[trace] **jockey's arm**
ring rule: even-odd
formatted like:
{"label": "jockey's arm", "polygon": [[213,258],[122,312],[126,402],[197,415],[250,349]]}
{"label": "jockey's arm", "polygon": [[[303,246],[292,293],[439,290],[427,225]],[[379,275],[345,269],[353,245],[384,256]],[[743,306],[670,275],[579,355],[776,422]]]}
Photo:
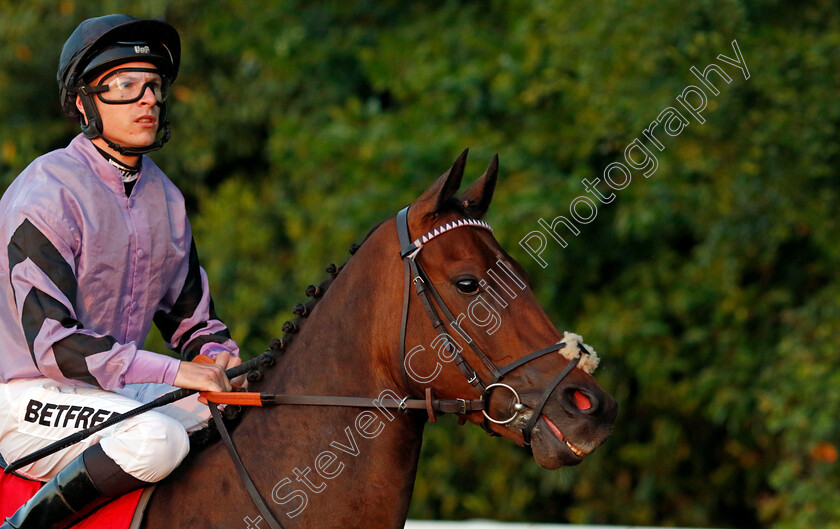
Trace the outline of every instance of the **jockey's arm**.
{"label": "jockey's arm", "polygon": [[[190,239],[189,248],[180,264],[178,276],[184,279],[172,285],[161,301],[154,317],[154,322],[170,348],[180,353],[183,359],[191,360],[200,354],[215,359],[217,355],[226,354],[227,362],[239,356],[239,347],[231,338],[226,325],[217,318],[209,291],[209,285],[206,273],[200,265],[194,241]],[[231,367],[236,364],[226,365],[222,367]]]}

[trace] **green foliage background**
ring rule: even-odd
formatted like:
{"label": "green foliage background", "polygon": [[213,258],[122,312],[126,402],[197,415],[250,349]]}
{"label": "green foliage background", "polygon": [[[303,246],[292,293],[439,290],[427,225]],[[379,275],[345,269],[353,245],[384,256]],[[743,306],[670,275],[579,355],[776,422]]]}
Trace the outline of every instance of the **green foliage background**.
{"label": "green foliage background", "polygon": [[[769,0],[559,1],[291,1],[151,0],[147,2],[0,0],[0,184],[4,188],[36,155],[65,145],[78,129],[61,118],[54,75],[61,44],[82,19],[111,12],[164,18],[180,29],[185,53],[172,106],[173,140],[154,157],[187,195],[203,263],[211,278],[217,307],[246,351],[259,353],[277,333],[307,284],[322,280],[324,264],[344,261],[347,246],[421,192],[466,147],[471,147],[469,171],[476,177],[497,151],[503,173],[489,217],[499,239],[529,271],[545,306],[558,327],[582,333],[603,355],[598,378],[620,401],[620,416],[609,442],[579,467],[552,472],[540,470],[523,450],[450,421],[428,428],[411,516],[592,523],[736,527],[840,527],[840,475],[838,463],[840,392],[840,282],[838,278],[838,126],[840,122],[840,12],[835,3]],[[635,171],[631,184],[563,249],[551,243],[543,270],[517,244],[539,221],[567,214],[570,201],[584,193],[581,178],[595,179],[688,84],[698,84],[688,68],[703,68],[721,54],[733,57],[731,40],[737,39],[752,77],[719,62],[734,80],[710,100],[702,126],[694,120],[677,138],[665,137],[657,172],[647,180]]]}

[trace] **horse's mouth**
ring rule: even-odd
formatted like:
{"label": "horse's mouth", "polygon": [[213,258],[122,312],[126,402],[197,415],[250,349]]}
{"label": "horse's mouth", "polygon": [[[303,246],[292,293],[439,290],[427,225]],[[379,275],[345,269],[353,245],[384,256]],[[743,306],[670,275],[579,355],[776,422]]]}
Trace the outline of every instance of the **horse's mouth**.
{"label": "horse's mouth", "polygon": [[589,453],[575,446],[570,442],[566,438],[559,428],[546,416],[542,414],[542,418],[546,423],[553,434],[565,444],[574,455],[582,459]]}

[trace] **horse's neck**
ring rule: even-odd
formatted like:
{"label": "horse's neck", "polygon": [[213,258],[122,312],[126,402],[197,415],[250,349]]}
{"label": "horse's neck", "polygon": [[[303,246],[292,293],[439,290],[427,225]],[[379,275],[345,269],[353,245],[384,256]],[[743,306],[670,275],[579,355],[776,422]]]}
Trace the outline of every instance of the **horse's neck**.
{"label": "horse's neck", "polygon": [[302,320],[299,333],[291,336],[288,351],[282,355],[277,367],[266,373],[266,380],[263,387],[276,392],[301,392],[374,397],[385,389],[403,392],[404,380],[399,364],[399,317],[393,314],[401,309],[402,275],[392,271],[380,273],[365,264],[372,259],[361,259],[358,255],[349,261],[322,298],[315,306],[310,317]]}
{"label": "horse's neck", "polygon": [[[367,527],[401,527],[409,503],[417,466],[423,426],[423,417],[404,416],[385,408],[300,407],[283,406],[248,413],[237,430],[238,439],[248,439],[249,449],[264,453],[256,462],[272,487],[286,481],[273,496],[281,513],[297,513],[294,525],[352,527],[358,524]],[[275,367],[268,371],[260,390],[281,393],[367,397],[373,402],[379,396],[404,396],[399,372],[385,361],[390,357],[397,358],[395,348],[399,331],[392,318],[383,318],[371,298],[381,278],[368,275],[352,281],[339,277],[291,341],[287,351]]]}
{"label": "horse's neck", "polygon": [[[404,526],[418,461],[424,420],[420,415],[402,415],[380,408],[281,406],[248,410],[232,435],[239,453],[258,490],[284,527],[357,528],[385,529]],[[398,355],[400,298],[402,294],[402,270],[392,265],[392,277],[369,266],[377,259],[360,260],[364,245],[324,295],[277,363],[253,389],[262,392],[368,397],[372,400],[389,389],[405,397]],[[191,463],[160,485],[148,513],[148,529],[185,529],[195,527],[268,527],[268,523],[256,523],[258,512],[234,473],[230,459],[220,442],[191,457]]]}

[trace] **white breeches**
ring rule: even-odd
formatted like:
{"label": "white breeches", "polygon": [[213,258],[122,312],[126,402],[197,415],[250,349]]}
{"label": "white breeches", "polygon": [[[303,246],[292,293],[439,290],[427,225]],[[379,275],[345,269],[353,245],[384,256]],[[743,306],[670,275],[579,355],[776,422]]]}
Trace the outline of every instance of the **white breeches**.
{"label": "white breeches", "polygon": [[[44,378],[15,380],[0,386],[0,453],[8,464],[77,431],[102,423],[113,414],[126,412],[176,388],[162,384],[141,384],[129,385],[117,393],[87,386],[69,386]],[[175,403],[141,414],[100,431],[80,442],[22,468],[16,472],[32,479],[47,481],[90,446],[99,443],[104,452],[129,474],[146,482],[159,482],[177,467],[189,451],[188,432],[206,425],[210,409],[197,401],[197,394]]]}

